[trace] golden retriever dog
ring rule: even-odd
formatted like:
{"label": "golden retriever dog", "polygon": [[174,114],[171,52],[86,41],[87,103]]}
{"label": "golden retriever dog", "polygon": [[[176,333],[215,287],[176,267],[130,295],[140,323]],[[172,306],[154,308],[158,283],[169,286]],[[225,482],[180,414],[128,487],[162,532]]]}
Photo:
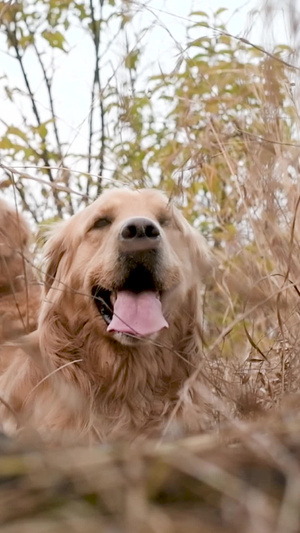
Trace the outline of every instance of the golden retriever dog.
{"label": "golden retriever dog", "polygon": [[40,288],[37,284],[31,264],[31,256],[29,250],[29,244],[32,237],[29,227],[23,216],[19,214],[17,210],[12,208],[2,199],[0,199],[0,342],[6,341],[28,333],[37,327],[37,321],[40,296]]}
{"label": "golden retriever dog", "polygon": [[[158,436],[165,430],[184,383],[201,361],[201,294],[203,287],[202,276],[211,267],[210,254],[204,238],[190,226],[175,206],[161,193],[155,190],[136,190],[118,189],[105,192],[91,205],[55,229],[46,246],[45,255],[45,284],[38,329],[15,354],[10,366],[0,378],[1,418],[4,431],[14,433],[27,423],[48,442],[71,440],[95,442],[119,439],[131,440],[143,436]],[[177,417],[183,428],[197,428],[197,416],[193,417],[190,408],[178,410]],[[192,405],[192,398],[187,398],[187,404]]]}

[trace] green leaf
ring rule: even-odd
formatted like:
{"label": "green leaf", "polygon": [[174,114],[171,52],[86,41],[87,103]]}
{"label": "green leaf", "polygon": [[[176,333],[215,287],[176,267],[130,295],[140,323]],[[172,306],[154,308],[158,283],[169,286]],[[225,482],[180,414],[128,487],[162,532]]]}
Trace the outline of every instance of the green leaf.
{"label": "green leaf", "polygon": [[194,46],[195,47],[205,47],[205,43],[206,45],[210,43],[210,41],[207,37],[203,37],[194,40],[188,43],[188,47]]}
{"label": "green leaf", "polygon": [[90,18],[89,14],[88,14],[86,9],[82,2],[75,2],[75,9],[78,10],[79,14],[79,19],[82,21],[88,18]]}
{"label": "green leaf", "polygon": [[232,39],[229,35],[225,35],[223,34],[218,37],[218,43],[226,44],[227,45],[231,45],[232,41]]}
{"label": "green leaf", "polygon": [[25,35],[20,38],[18,42],[20,47],[24,50],[34,42],[34,39],[33,35]]}
{"label": "green leaf", "polygon": [[7,135],[13,135],[17,136],[26,141],[27,141],[27,134],[23,131],[18,128],[13,126],[9,126],[7,129]]}
{"label": "green leaf", "polygon": [[136,70],[137,63],[139,58],[139,54],[140,54],[139,50],[133,50],[126,56],[125,60],[125,64],[126,68],[128,68],[132,70]]}
{"label": "green leaf", "polygon": [[48,131],[46,125],[49,121],[45,122],[47,123],[43,123],[38,126],[32,126],[31,129],[34,133],[36,133],[44,140],[47,135]]}
{"label": "green leaf", "polygon": [[208,23],[203,21],[203,22],[196,23],[191,26],[191,28],[202,27],[208,28],[210,27]]}
{"label": "green leaf", "polygon": [[216,16],[218,16],[224,12],[229,10],[227,9],[229,8],[222,7],[218,9],[215,13]]}
{"label": "green leaf", "polygon": [[0,141],[0,148],[4,150],[6,150],[10,149],[14,147],[14,143],[7,137],[3,137]]}
{"label": "green leaf", "polygon": [[49,43],[52,48],[58,48],[64,51],[66,51],[64,48],[64,44],[66,41],[64,36],[61,32],[57,31],[51,32],[53,31],[46,30],[42,32],[42,34],[43,38]]}
{"label": "green leaf", "polygon": [[192,12],[191,11],[190,16],[200,16],[208,18],[208,14],[206,12],[202,11],[194,11],[196,12]]}

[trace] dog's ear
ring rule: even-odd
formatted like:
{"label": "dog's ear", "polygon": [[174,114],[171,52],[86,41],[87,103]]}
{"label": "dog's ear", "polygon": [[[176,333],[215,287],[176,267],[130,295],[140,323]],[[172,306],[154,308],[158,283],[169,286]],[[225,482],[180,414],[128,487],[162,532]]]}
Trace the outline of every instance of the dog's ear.
{"label": "dog's ear", "polygon": [[55,281],[59,282],[58,278],[58,271],[60,271],[60,275],[65,275],[69,270],[72,263],[73,259],[85,233],[85,223],[77,215],[66,221],[60,222],[53,227],[48,234],[49,237],[44,249],[44,255],[45,265],[43,269],[45,276],[44,284],[45,284],[44,291],[46,295]]}
{"label": "dog's ear", "polygon": [[183,240],[188,246],[191,262],[201,272],[201,276],[204,277],[210,272],[211,272],[215,264],[215,260],[206,240],[200,232],[191,226],[179,210],[174,206],[172,206],[175,224],[183,236]]}
{"label": "dog's ear", "polygon": [[7,204],[4,200],[0,199],[0,256],[7,259],[23,251],[23,249],[27,249],[30,241],[31,233],[29,226],[23,216]]}
{"label": "dog's ear", "polygon": [[51,231],[49,240],[47,242],[45,247],[44,258],[46,267],[45,270],[44,289],[46,295],[51,287],[56,277],[57,271],[62,258],[66,252],[66,241],[65,222],[55,227],[55,231]]}

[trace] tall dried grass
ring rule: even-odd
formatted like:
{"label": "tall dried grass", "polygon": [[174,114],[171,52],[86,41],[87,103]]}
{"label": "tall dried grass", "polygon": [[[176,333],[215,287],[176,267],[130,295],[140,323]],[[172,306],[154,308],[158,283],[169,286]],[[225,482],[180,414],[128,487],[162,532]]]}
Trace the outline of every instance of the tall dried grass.
{"label": "tall dried grass", "polygon": [[[203,419],[203,434],[172,442],[147,442],[138,446],[115,445],[84,448],[45,450],[34,444],[31,434],[21,444],[2,438],[0,444],[0,531],[21,533],[79,531],[175,533],[180,532],[295,533],[300,531],[300,420],[299,416],[300,356],[300,241],[299,128],[297,70],[282,64],[280,58],[268,54],[262,66],[263,88],[253,79],[252,90],[261,103],[261,114],[254,133],[239,123],[234,124],[246,152],[246,166],[240,166],[235,147],[214,123],[209,124],[202,142],[212,158],[221,158],[225,165],[216,167],[231,196],[230,213],[220,213],[216,217],[221,229],[226,226],[226,216],[234,220],[234,231],[221,239],[215,249],[216,267],[204,295],[204,323],[203,358],[199,367],[188,381],[182,395],[190,388],[200,399],[199,418]],[[196,180],[200,166],[213,200],[213,188],[209,180],[211,160],[206,166],[199,158],[198,141],[189,139],[191,156],[197,167]],[[299,28],[292,2],[288,8],[295,41]],[[272,18],[272,6],[268,5],[265,14],[267,23]],[[287,107],[292,126],[287,130],[285,116]],[[286,63],[296,62],[296,49],[293,57],[286,57]]]}

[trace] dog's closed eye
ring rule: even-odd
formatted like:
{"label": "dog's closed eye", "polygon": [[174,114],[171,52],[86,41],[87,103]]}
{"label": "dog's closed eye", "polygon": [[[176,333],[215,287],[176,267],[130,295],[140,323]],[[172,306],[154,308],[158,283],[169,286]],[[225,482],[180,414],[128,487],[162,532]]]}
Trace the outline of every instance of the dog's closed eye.
{"label": "dog's closed eye", "polygon": [[103,217],[96,220],[91,228],[91,230],[96,229],[101,229],[106,227],[110,225],[111,225],[112,221],[111,219],[106,217]]}

